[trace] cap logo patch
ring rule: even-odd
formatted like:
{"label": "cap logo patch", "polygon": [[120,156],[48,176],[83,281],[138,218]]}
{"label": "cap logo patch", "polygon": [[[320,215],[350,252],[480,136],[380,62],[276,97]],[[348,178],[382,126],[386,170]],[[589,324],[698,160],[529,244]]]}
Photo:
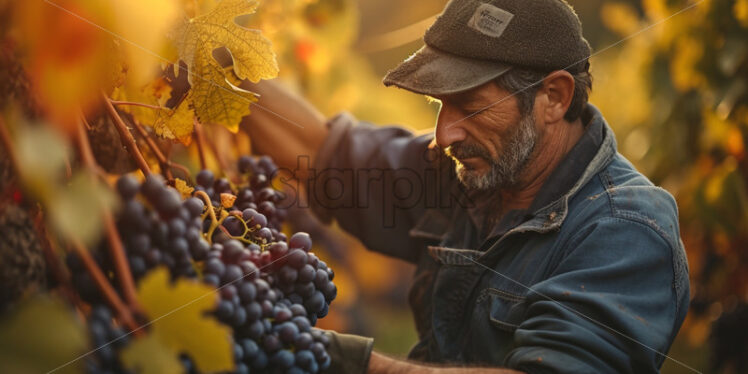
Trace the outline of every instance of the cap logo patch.
{"label": "cap logo patch", "polygon": [[500,37],[513,17],[513,14],[488,3],[484,3],[478,6],[473,16],[468,22],[468,26],[486,35],[493,37]]}

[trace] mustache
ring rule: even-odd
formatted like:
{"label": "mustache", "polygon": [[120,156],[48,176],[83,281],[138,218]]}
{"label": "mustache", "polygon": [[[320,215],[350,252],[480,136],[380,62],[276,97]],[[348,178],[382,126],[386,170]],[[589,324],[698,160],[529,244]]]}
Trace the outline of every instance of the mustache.
{"label": "mustache", "polygon": [[484,148],[474,143],[468,143],[460,142],[444,148],[444,153],[448,156],[457,159],[465,159],[474,157],[478,157],[483,158],[487,160],[491,160],[492,158],[489,152]]}

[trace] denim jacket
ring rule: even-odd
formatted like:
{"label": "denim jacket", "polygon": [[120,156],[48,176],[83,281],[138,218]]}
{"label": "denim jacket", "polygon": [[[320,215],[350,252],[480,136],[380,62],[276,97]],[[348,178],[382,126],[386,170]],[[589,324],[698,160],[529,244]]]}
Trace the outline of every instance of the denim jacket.
{"label": "denim jacket", "polygon": [[309,196],[312,207],[322,219],[336,219],[343,228],[359,238],[367,248],[414,263],[417,269],[409,298],[420,340],[409,354],[411,359],[435,363],[513,368],[531,373],[657,373],[686,315],[689,297],[688,267],[679,232],[677,206],[672,196],[639,173],[617,150],[614,134],[596,108],[589,104],[582,119],[588,129],[595,124],[602,128],[601,144],[588,163],[578,166],[577,178],[556,198],[530,212],[498,234],[475,241],[476,223],[471,217],[470,199],[454,192],[459,184],[446,170],[453,166],[428,152],[432,136],[416,136],[400,127],[379,127],[357,122],[349,116],[340,116],[330,122],[330,135],[316,157]]}

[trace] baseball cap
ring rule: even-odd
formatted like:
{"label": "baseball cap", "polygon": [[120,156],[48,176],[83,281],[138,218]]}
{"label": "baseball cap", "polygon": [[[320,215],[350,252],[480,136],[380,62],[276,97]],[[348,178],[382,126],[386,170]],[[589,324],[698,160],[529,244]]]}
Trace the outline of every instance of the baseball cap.
{"label": "baseball cap", "polygon": [[430,95],[445,95],[469,90],[494,79],[515,67],[529,68],[541,71],[566,70],[573,73],[587,70],[591,47],[583,37],[581,23],[572,7],[563,0],[451,0],[424,36],[425,45],[406,60],[386,74],[383,83],[387,86],[394,85],[413,92]]}

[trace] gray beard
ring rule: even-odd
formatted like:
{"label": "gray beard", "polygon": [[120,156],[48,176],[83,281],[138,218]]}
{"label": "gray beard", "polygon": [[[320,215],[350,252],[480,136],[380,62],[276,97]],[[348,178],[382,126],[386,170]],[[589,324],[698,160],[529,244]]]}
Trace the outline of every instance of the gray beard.
{"label": "gray beard", "polygon": [[[535,126],[534,116],[530,114],[522,117],[514,133],[507,140],[502,143],[501,154],[497,159],[492,159],[490,154],[483,148],[475,144],[458,144],[447,149],[447,154],[453,157],[456,162],[456,171],[459,181],[469,190],[487,190],[511,188],[516,185],[521,171],[530,159],[536,145],[538,135]],[[469,169],[454,157],[465,158],[478,156],[484,159],[489,163],[490,169],[487,173],[481,173],[477,170]]]}

